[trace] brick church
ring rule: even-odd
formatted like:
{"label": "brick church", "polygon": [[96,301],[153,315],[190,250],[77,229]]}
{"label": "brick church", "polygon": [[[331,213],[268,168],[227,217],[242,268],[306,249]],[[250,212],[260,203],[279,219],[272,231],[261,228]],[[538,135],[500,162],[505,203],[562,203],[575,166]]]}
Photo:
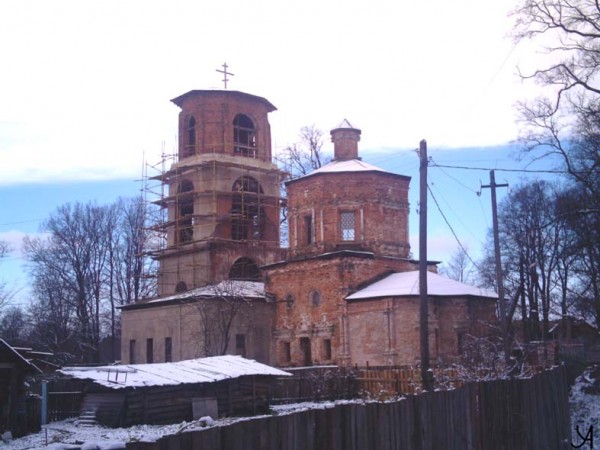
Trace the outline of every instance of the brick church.
{"label": "brick church", "polygon": [[[124,363],[167,362],[220,354],[237,354],[276,366],[301,366],[321,364],[413,364],[419,362],[419,321],[418,262],[411,259],[408,226],[410,177],[392,173],[361,161],[358,150],[361,132],[345,120],[330,133],[335,157],[330,163],[305,176],[285,181],[286,196],[280,192],[285,175],[272,161],[269,113],[277,109],[266,99],[238,91],[220,90],[193,90],[172,100],[180,109],[178,160],[159,178],[168,193],[157,203],[168,212],[160,226],[167,236],[166,246],[155,255],[159,263],[158,297],[122,307],[122,358]],[[435,263],[429,263],[429,306],[430,353],[433,362],[455,362],[461,354],[466,337],[490,333],[486,325],[495,321],[496,295],[437,275]],[[280,209],[287,208],[288,248],[280,247]]]}

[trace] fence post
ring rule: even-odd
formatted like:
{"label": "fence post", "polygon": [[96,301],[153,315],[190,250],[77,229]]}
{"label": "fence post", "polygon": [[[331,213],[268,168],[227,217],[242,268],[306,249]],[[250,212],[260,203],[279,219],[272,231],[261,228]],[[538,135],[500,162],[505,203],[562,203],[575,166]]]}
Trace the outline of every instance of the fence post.
{"label": "fence post", "polygon": [[42,391],[41,415],[41,424],[42,426],[47,424],[47,420],[48,398],[48,390],[47,381],[42,381],[41,385]]}

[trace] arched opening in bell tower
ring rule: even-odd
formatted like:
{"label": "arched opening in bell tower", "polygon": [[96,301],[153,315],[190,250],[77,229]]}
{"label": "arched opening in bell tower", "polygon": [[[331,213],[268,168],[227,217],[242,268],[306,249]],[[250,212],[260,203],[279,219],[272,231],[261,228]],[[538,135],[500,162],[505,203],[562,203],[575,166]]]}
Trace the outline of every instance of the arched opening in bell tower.
{"label": "arched opening in bell tower", "polygon": [[256,133],[255,126],[252,120],[247,115],[241,114],[237,114],[234,119],[233,124],[234,130],[234,154],[248,157],[257,158]]}
{"label": "arched opening in bell tower", "polygon": [[234,280],[250,280],[257,281],[261,280],[261,275],[260,270],[255,262],[251,259],[246,257],[242,257],[235,261],[230,270],[229,275],[229,279]]}
{"label": "arched opening in bell tower", "polygon": [[177,210],[178,214],[177,223],[178,229],[176,234],[177,236],[177,243],[181,244],[193,241],[193,225],[194,203],[193,190],[194,192],[194,186],[192,182],[188,180],[183,180],[178,187]]}
{"label": "arched opening in bell tower", "polygon": [[231,237],[235,240],[260,240],[264,232],[264,207],[261,203],[262,188],[256,179],[245,175],[234,182],[232,190],[233,191],[231,215],[232,219],[231,226]]}
{"label": "arched opening in bell tower", "polygon": [[190,116],[187,121],[186,125],[185,136],[185,143],[182,157],[187,157],[192,156],[196,154],[197,137],[196,132],[196,121],[194,116]]}

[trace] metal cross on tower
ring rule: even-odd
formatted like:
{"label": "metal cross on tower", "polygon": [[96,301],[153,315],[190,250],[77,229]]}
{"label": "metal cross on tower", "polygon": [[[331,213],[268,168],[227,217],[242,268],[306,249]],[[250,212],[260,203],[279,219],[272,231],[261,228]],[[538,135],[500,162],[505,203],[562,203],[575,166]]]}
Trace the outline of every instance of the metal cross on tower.
{"label": "metal cross on tower", "polygon": [[228,80],[227,76],[229,75],[234,76],[234,74],[227,71],[228,65],[225,63],[224,62],[222,66],[224,70],[216,69],[217,72],[223,73],[224,77],[222,81],[224,82],[224,88],[227,89],[227,84]]}

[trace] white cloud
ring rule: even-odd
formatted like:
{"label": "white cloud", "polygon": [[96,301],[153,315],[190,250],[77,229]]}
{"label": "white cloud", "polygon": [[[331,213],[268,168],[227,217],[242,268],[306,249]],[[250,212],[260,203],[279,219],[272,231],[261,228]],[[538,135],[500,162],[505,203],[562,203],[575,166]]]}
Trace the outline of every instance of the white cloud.
{"label": "white cloud", "polygon": [[3,47],[3,82],[0,86],[0,155],[3,160],[0,175],[3,184],[41,179],[140,176],[143,152],[157,161],[164,147],[170,153],[175,147],[178,109],[168,100],[191,89],[221,88],[221,75],[214,71],[226,60],[234,74],[228,87],[266,97],[280,109],[271,115],[273,142],[281,147],[295,140],[299,129],[312,123],[327,131],[345,117],[363,129],[362,148],[414,148],[423,137],[436,146],[465,146],[504,143],[516,137],[512,104],[525,93],[514,77],[514,64],[522,55],[505,36],[511,28],[506,13],[511,5],[496,1],[414,2],[319,2],[315,0],[289,5],[274,0],[218,2],[177,1],[169,3],[146,1],[86,3],[72,0],[5,2],[0,7],[0,42],[9,43]]}
{"label": "white cloud", "polygon": [[[9,255],[7,255],[7,258],[14,259],[24,259],[23,245],[23,241],[25,237],[36,238],[43,238],[47,237],[47,234],[41,233],[26,233],[22,231],[18,230],[9,230],[0,232],[0,241],[8,243],[9,249]],[[2,260],[0,260],[0,265],[2,264]]]}

